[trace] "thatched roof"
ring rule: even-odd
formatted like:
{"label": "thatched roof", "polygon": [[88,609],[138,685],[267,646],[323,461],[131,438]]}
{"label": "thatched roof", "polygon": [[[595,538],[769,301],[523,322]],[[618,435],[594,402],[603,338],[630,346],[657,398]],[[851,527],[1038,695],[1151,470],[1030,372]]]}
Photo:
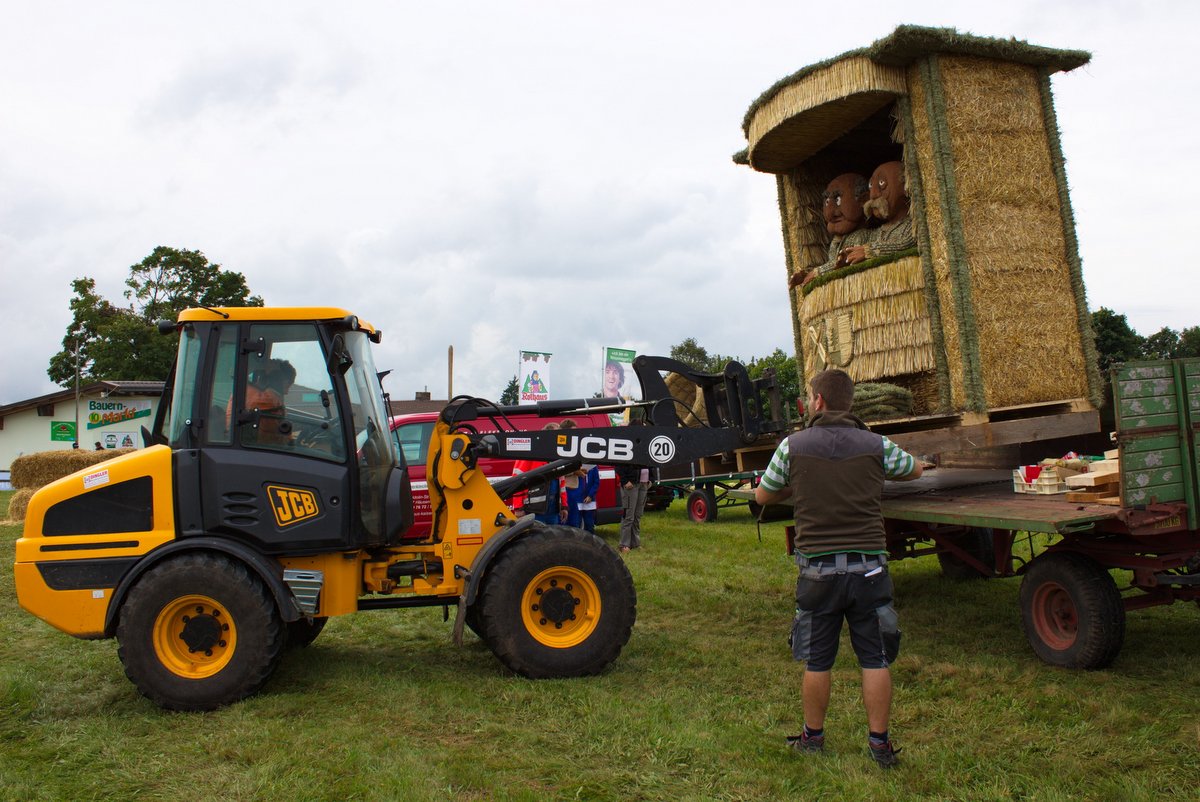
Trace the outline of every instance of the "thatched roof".
{"label": "thatched roof", "polygon": [[1090,54],[1085,51],[1048,48],[1018,40],[981,37],[948,28],[900,26],[890,35],[865,47],[807,66],[777,82],[752,103],[743,120],[743,129],[751,148],[734,156],[734,161],[769,172],[785,172],[798,160],[819,150],[905,93],[904,67],[921,58],[933,54],[967,55],[1034,66],[1054,71],[1069,71],[1089,62]]}

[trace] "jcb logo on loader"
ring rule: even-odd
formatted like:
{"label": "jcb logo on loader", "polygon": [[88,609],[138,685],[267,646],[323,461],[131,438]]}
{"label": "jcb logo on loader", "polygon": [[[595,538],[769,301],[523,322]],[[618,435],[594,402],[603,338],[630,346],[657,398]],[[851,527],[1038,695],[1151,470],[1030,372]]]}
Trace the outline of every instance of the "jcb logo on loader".
{"label": "jcb logo on loader", "polygon": [[321,513],[317,500],[316,494],[311,491],[297,488],[270,485],[266,488],[276,523],[281,528],[286,527],[315,517]]}
{"label": "jcb logo on loader", "polygon": [[630,461],[633,457],[633,441],[624,439],[589,436],[581,437],[559,434],[556,439],[557,455],[563,458],[579,457],[595,461]]}

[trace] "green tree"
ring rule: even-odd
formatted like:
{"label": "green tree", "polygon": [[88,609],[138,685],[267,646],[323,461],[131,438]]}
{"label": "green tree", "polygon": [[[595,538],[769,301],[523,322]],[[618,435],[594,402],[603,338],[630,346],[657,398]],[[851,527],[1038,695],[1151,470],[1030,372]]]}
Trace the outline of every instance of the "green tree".
{"label": "green tree", "polygon": [[1159,331],[1144,338],[1142,348],[1142,355],[1149,359],[1168,359],[1178,357],[1180,348],[1180,334],[1169,327],[1163,327]]}
{"label": "green tree", "polygon": [[670,357],[685,364],[702,373],[720,373],[731,358],[717,353],[711,354],[693,338],[689,337],[670,349]]}
{"label": "green tree", "polygon": [[775,379],[784,413],[786,419],[790,420],[797,414],[796,401],[802,394],[797,364],[795,359],[778,347],[771,355],[758,359],[752,359],[746,370],[752,379],[760,379],[765,371],[772,368],[775,370]]}
{"label": "green tree", "polygon": [[1178,356],[1182,358],[1196,357],[1200,357],[1200,326],[1194,326],[1182,329],[1179,335],[1179,349]]}
{"label": "green tree", "polygon": [[69,303],[73,318],[62,341],[62,350],[51,357],[47,372],[51,379],[66,388],[74,382],[77,362],[82,380],[163,380],[170,369],[178,341],[177,335],[161,336],[154,324],[159,319],[175,319],[179,311],[190,306],[263,306],[263,298],[251,295],[243,275],[210,263],[203,253],[160,246],[141,262],[131,266],[124,297],[130,302],[128,307],[115,305],[96,292],[94,279],[85,277],[72,281],[73,296]]}
{"label": "green tree", "polygon": [[517,405],[519,398],[518,380],[515,374],[506,386],[500,397],[499,405]]}
{"label": "green tree", "polygon": [[1143,338],[1130,327],[1125,315],[1120,315],[1109,309],[1102,307],[1091,314],[1091,319],[1101,372],[1106,372],[1114,364],[1139,358],[1142,354]]}

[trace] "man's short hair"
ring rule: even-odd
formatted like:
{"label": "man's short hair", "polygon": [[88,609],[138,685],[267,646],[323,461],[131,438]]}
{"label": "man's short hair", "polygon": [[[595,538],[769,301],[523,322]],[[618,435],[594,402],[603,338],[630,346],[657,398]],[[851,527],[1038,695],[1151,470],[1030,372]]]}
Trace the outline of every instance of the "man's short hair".
{"label": "man's short hair", "polygon": [[849,411],[853,403],[854,391],[854,383],[851,377],[845,371],[838,369],[827,369],[817,373],[809,382],[810,391],[814,399],[818,394],[823,398],[828,409],[832,411]]}

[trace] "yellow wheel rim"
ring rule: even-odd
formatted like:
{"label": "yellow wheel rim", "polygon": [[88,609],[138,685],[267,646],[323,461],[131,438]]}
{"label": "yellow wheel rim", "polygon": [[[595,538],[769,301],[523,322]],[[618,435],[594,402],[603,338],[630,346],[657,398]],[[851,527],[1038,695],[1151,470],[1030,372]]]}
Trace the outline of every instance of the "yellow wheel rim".
{"label": "yellow wheel rim", "polygon": [[555,566],[538,573],[527,585],[521,599],[522,619],[527,631],[541,644],[555,648],[569,648],[581,644],[596,630],[601,614],[601,596],[595,582],[585,573],[573,567]]}
{"label": "yellow wheel rim", "polygon": [[227,666],[236,651],[236,625],[228,611],[212,598],[197,594],[191,594],[175,598],[161,610],[155,621],[153,629],[153,645],[160,662],[173,673],[186,679],[203,679],[217,674]]}

